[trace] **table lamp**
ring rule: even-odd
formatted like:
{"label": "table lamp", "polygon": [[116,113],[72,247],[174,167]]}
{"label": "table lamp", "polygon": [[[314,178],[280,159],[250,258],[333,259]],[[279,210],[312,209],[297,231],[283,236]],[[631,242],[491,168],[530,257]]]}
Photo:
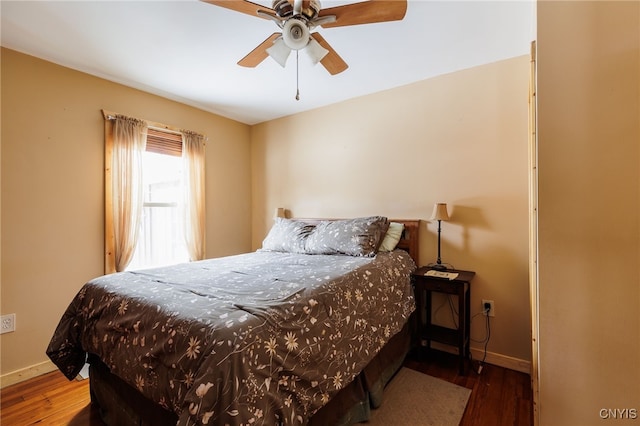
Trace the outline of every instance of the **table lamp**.
{"label": "table lamp", "polygon": [[434,269],[441,270],[445,270],[448,268],[442,264],[441,257],[441,220],[447,221],[449,220],[449,216],[447,211],[447,207],[446,203],[436,203],[430,220],[438,220],[438,250],[437,261],[435,265],[430,265]]}

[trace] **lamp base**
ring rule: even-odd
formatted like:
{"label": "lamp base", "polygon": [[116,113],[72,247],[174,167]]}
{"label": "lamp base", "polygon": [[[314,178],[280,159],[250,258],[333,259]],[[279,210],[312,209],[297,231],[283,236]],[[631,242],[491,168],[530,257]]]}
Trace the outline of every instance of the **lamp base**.
{"label": "lamp base", "polygon": [[434,270],[437,270],[442,271],[447,270],[447,267],[443,264],[439,264],[435,263],[437,264],[432,264],[428,265],[428,267]]}

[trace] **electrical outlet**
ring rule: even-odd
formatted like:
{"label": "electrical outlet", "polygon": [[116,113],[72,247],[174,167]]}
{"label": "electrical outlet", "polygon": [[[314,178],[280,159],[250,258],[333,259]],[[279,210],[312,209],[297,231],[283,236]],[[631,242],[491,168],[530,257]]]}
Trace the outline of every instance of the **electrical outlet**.
{"label": "electrical outlet", "polygon": [[485,306],[488,305],[489,307],[488,316],[493,317],[495,317],[495,309],[494,302],[493,300],[489,300],[483,299],[482,302],[482,309],[483,315],[487,315],[486,309]]}
{"label": "electrical outlet", "polygon": [[0,334],[6,333],[13,332],[15,331],[16,321],[16,315],[14,314],[8,314],[0,317]]}

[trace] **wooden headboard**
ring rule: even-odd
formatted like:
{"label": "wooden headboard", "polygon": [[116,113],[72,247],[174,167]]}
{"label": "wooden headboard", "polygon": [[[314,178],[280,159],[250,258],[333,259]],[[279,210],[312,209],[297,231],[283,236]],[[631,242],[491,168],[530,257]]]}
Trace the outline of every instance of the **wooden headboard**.
{"label": "wooden headboard", "polygon": [[[417,265],[420,266],[419,259],[419,229],[420,220],[389,219],[390,222],[402,223],[404,226],[404,230],[400,240],[396,247],[407,251]],[[339,220],[341,219],[329,218],[325,219],[315,218],[292,218],[295,220],[313,224],[322,221],[328,221]]]}

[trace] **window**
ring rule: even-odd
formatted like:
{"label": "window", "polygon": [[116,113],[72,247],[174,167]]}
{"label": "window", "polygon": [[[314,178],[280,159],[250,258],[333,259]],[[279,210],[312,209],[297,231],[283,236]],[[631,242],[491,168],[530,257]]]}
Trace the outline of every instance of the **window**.
{"label": "window", "polygon": [[179,263],[188,261],[189,257],[183,233],[184,226],[183,221],[184,216],[180,212],[180,203],[184,198],[183,194],[184,186],[182,182],[182,158],[173,154],[160,153],[150,145],[148,138],[146,151],[143,156],[143,185],[144,199],[139,234],[133,257],[126,269],[133,270]]}
{"label": "window", "polygon": [[183,130],[102,110],[105,122],[105,274],[129,270],[182,262],[200,260],[205,258],[205,136],[189,130]]}

